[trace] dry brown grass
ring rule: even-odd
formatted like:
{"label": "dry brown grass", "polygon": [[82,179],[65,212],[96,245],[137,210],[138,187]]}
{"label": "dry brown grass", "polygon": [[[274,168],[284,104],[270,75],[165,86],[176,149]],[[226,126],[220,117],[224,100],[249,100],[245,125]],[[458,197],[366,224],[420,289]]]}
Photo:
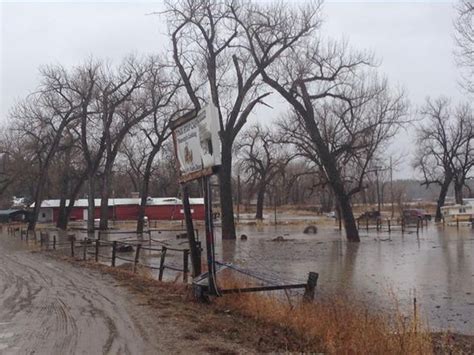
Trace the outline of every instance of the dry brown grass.
{"label": "dry brown grass", "polygon": [[[428,354],[433,353],[432,339],[428,331],[419,322],[406,317],[398,310],[391,314],[376,313],[369,311],[368,307],[342,296],[335,296],[325,300],[309,303],[290,304],[287,300],[266,294],[256,293],[245,293],[236,295],[219,298],[215,300],[218,307],[234,310],[248,317],[285,329],[293,335],[300,351],[336,353],[407,354]],[[242,282],[236,279],[226,282],[226,287],[242,286]]]}

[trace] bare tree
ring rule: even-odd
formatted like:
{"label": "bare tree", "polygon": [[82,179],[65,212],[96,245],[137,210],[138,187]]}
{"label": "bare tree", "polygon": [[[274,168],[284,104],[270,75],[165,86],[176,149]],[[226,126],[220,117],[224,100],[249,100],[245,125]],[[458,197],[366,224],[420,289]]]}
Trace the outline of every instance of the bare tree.
{"label": "bare tree", "polygon": [[436,220],[441,220],[441,208],[444,204],[449,187],[455,181],[455,194],[457,203],[462,203],[462,188],[468,174],[474,163],[473,146],[473,124],[472,113],[467,106],[462,105],[454,113],[451,108],[450,100],[444,97],[435,100],[427,99],[425,104],[421,109],[421,114],[425,122],[417,128],[417,151],[414,165],[423,175],[423,185],[435,184],[440,186],[440,191],[437,203]]}
{"label": "bare tree", "polygon": [[71,88],[70,83],[73,78],[62,66],[49,66],[41,69],[42,81],[36,93],[30,96],[14,108],[11,115],[16,125],[16,129],[22,132],[24,137],[36,146],[39,171],[34,197],[35,204],[28,228],[30,230],[34,230],[43,198],[43,191],[52,159],[56,153],[65,129],[77,119],[78,102],[75,93]]}
{"label": "bare tree", "polygon": [[[121,97],[117,102],[117,107],[106,106],[111,111],[107,113],[110,124],[103,126],[108,128],[106,133],[104,164],[101,198],[101,212],[100,229],[108,229],[108,199],[110,195],[110,180],[116,156],[125,137],[134,127],[150,116],[157,121],[157,116],[163,114],[162,109],[167,107],[177,90],[179,82],[170,77],[161,59],[157,57],[149,57],[144,63],[140,63],[134,58],[127,59],[124,65],[119,68],[119,77],[129,78],[130,82],[124,85]],[[150,167],[156,153],[152,149],[149,159],[151,159]],[[160,129],[161,124],[157,122],[155,128]],[[167,135],[168,131],[165,126],[163,134]],[[145,170],[145,181],[149,175]],[[170,121],[169,116],[165,121]],[[157,142],[161,146],[161,141]],[[146,205],[146,195],[144,199]]]}
{"label": "bare tree", "polygon": [[272,183],[277,174],[282,173],[289,162],[293,159],[294,155],[290,154],[281,144],[278,144],[278,138],[270,129],[263,127],[259,124],[255,124],[245,131],[236,146],[240,160],[240,164],[249,181],[254,179],[254,183],[257,187],[257,198],[256,219],[263,219],[263,211],[265,195],[267,189]]}
{"label": "bare tree", "polygon": [[[277,40],[272,47],[263,54],[262,59],[257,66],[252,59],[242,26],[244,19],[249,20],[248,16],[258,9],[248,1],[216,0],[182,0],[180,1],[168,1],[166,13],[169,17],[169,30],[173,48],[173,57],[191,101],[196,110],[200,109],[203,102],[210,101],[217,107],[219,114],[222,149],[222,165],[219,175],[220,195],[222,219],[222,238],[227,239],[235,239],[235,230],[233,209],[231,176],[232,168],[232,147],[238,134],[257,105],[262,104],[264,98],[270,94],[262,85],[259,75],[260,71],[279,57],[308,32],[309,28],[314,25],[312,20],[319,7],[309,8],[306,17],[307,22],[293,22],[291,34],[274,33]],[[254,30],[263,33],[274,31],[274,28],[259,22],[248,26],[255,26]],[[203,99],[205,86],[209,88],[209,100]],[[278,15],[278,9],[274,9],[274,15]],[[284,21],[289,24],[291,18]],[[280,14],[278,19],[285,19]]]}
{"label": "bare tree", "polygon": [[458,65],[461,69],[461,85],[469,94],[474,94],[474,23],[474,3],[470,0],[459,0],[456,6],[457,16],[454,22],[455,32],[455,38],[457,47],[455,53],[455,57]]}

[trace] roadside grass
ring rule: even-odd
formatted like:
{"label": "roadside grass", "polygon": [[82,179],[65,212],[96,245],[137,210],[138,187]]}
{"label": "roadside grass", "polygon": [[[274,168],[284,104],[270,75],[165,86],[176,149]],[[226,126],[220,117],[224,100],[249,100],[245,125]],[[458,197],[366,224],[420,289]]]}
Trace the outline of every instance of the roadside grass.
{"label": "roadside grass", "polygon": [[[301,301],[290,303],[287,299],[270,294],[258,293],[242,293],[214,299],[215,304],[222,309],[227,309],[238,312],[243,315],[269,324],[276,327],[285,328],[292,333],[299,347],[298,351],[313,352],[322,352],[334,354],[344,353],[399,354],[428,354],[433,353],[432,339],[428,328],[419,321],[404,315],[397,306],[392,314],[380,313],[375,313],[369,310],[367,306],[360,303],[343,295],[339,295],[309,303],[305,303]],[[219,286],[233,288],[246,286],[243,280],[228,278]]]}

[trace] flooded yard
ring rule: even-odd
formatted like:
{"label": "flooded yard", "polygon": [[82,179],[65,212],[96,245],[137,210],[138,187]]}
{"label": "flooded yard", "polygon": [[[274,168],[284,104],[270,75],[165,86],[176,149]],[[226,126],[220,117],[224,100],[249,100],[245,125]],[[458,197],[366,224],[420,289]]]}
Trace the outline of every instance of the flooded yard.
{"label": "flooded yard", "polygon": [[[449,329],[468,334],[474,334],[474,230],[470,228],[462,228],[435,226],[431,223],[428,227],[420,231],[418,236],[414,233],[387,232],[361,231],[361,244],[347,243],[341,233],[330,227],[320,229],[316,235],[302,234],[303,226],[265,227],[248,226],[239,228],[239,235],[245,232],[249,240],[243,240],[218,242],[216,253],[227,262],[232,262],[248,269],[257,271],[263,276],[276,281],[305,282],[308,271],[319,272],[318,293],[327,295],[342,290],[361,299],[371,302],[374,306],[382,309],[393,305],[393,294],[406,310],[410,309],[415,295],[423,315],[434,329]],[[271,241],[277,236],[283,236],[289,241],[281,242]]]}

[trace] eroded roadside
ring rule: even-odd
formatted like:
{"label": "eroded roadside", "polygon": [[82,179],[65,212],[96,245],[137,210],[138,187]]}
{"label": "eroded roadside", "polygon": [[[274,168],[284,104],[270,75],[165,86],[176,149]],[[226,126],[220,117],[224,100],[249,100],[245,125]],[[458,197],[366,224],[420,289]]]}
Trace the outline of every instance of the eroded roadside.
{"label": "eroded roadside", "polygon": [[11,354],[19,353],[52,354],[155,354],[159,353],[252,352],[245,344],[233,343],[227,339],[201,329],[202,319],[192,319],[197,316],[181,302],[179,307],[156,294],[156,298],[163,303],[149,306],[143,295],[123,286],[121,282],[112,276],[91,268],[85,268],[72,262],[64,262],[53,257],[29,250],[4,234],[0,240],[0,352]]}

